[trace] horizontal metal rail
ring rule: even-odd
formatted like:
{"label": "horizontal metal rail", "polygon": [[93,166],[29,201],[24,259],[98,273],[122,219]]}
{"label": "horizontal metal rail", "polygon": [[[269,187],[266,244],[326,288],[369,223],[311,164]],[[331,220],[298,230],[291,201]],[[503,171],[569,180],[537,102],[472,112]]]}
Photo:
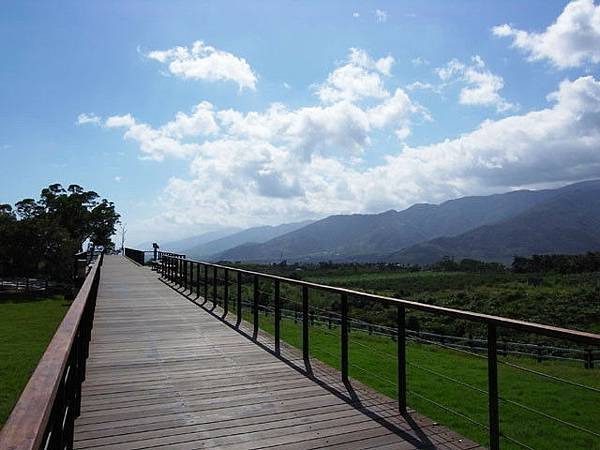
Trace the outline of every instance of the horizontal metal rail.
{"label": "horizontal metal rail", "polygon": [[0,449],[17,449],[30,450],[42,448],[47,449],[72,449],[74,420],[79,415],[81,399],[81,384],[85,378],[85,368],[88,352],[103,255],[102,253],[90,270],[80,290],[54,335],[7,421],[0,433]]}

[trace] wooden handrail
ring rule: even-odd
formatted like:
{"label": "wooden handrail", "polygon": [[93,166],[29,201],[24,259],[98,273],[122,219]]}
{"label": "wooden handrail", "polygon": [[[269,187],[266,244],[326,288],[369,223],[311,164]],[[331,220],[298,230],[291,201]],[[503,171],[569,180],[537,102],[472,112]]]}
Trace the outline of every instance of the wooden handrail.
{"label": "wooden handrail", "polygon": [[[62,425],[66,416],[71,423],[78,414],[80,398],[80,386],[85,368],[85,360],[91,329],[93,314],[103,256],[101,254],[92,267],[76,297],[58,328],[21,395],[10,416],[0,432],[0,449],[38,449],[45,445],[46,441],[51,443],[50,447],[55,447],[55,442],[60,442],[62,448],[71,444],[72,433],[69,437],[69,430],[64,430]],[[55,422],[61,422],[60,427],[54,426],[51,422],[52,415]],[[57,401],[64,402],[64,405],[57,405]]]}

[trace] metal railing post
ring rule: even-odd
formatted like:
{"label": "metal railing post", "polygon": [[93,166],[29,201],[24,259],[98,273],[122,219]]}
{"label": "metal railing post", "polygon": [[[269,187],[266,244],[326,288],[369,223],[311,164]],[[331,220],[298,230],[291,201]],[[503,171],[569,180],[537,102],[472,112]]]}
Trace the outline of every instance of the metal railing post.
{"label": "metal railing post", "polygon": [[397,363],[398,375],[398,401],[399,411],[402,413],[406,413],[407,408],[406,395],[407,388],[406,377],[406,347],[405,312],[405,307],[402,305],[398,305],[397,318]]}
{"label": "metal railing post", "polygon": [[192,273],[193,265],[191,261],[186,261],[186,281],[187,279],[186,284],[187,288],[190,292],[191,294],[192,290]]}
{"label": "metal railing post", "polygon": [[236,312],[237,316],[236,321],[236,326],[240,327],[239,326],[241,322],[242,318],[242,274],[241,272],[237,272],[237,295],[236,302],[237,300],[236,308]]}
{"label": "metal railing post", "polygon": [[229,282],[228,269],[224,269],[224,280],[223,297],[224,295],[223,317],[226,317],[228,313],[228,303],[229,291],[228,287]]}
{"label": "metal railing post", "polygon": [[488,369],[489,421],[490,438],[489,446],[490,450],[499,450],[500,446],[499,442],[500,434],[499,420],[498,397],[497,362],[497,332],[495,324],[489,323],[488,328],[487,344],[488,348]]}
{"label": "metal railing post", "polygon": [[259,320],[259,279],[257,275],[254,275],[253,280],[253,295],[253,336],[255,340],[258,336]]}
{"label": "metal railing post", "polygon": [[274,299],[275,315],[274,319],[275,323],[274,333],[275,341],[275,350],[276,354],[280,355],[280,336],[281,314],[280,287],[280,283],[279,280],[274,280]]}
{"label": "metal railing post", "polygon": [[347,382],[348,380],[348,296],[344,292],[341,296],[341,363],[342,381]]}
{"label": "metal railing post", "polygon": [[303,312],[302,321],[303,331],[302,335],[303,341],[303,357],[306,363],[309,359],[309,306],[308,287],[303,285],[302,290],[302,304]]}
{"label": "metal railing post", "polygon": [[195,263],[196,269],[196,298],[199,298],[200,294],[200,263]]}
{"label": "metal railing post", "polygon": [[188,262],[189,261],[185,260],[183,262],[183,284],[184,290],[185,292],[188,288]]}
{"label": "metal railing post", "polygon": [[213,308],[215,308],[217,304],[217,299],[218,271],[217,267],[213,267]]}
{"label": "metal railing post", "polygon": [[204,304],[207,300],[208,302],[208,267],[205,263],[204,265]]}

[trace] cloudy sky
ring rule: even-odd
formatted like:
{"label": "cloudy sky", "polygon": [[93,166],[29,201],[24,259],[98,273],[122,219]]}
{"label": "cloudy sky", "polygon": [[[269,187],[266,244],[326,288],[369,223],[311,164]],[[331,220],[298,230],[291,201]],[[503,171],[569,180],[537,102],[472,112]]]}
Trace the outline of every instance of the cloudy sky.
{"label": "cloudy sky", "polygon": [[591,0],[507,2],[390,1],[290,2],[199,2],[115,1],[31,2],[4,1],[0,7],[0,202],[12,202],[37,193],[44,186],[54,182],[82,184],[115,201],[127,224],[132,242],[169,239],[219,227],[282,223],[342,213],[371,212],[405,208],[416,202],[437,202],[463,195],[485,194],[521,188],[553,187],[600,176],[600,7]]}

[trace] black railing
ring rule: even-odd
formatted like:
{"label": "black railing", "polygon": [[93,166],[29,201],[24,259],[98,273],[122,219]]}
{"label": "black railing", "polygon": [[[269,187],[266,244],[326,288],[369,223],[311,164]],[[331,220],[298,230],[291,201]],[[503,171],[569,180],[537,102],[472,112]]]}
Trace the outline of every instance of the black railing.
{"label": "black railing", "polygon": [[177,253],[154,250],[139,250],[125,247],[124,252],[125,256],[129,258],[139,264],[142,265],[154,264],[157,265],[163,257],[169,257],[179,259],[185,259],[186,255]]}
{"label": "black railing", "polygon": [[81,385],[85,378],[85,369],[88,353],[103,255],[102,253],[90,270],[80,290],[53,337],[0,434],[0,449],[68,449],[73,447],[73,424],[80,413],[81,395]]}
{"label": "black railing", "polygon": [[145,256],[146,252],[145,251],[129,248],[125,248],[124,251],[125,256],[129,258],[137,263],[141,265],[145,265]]}
{"label": "black railing", "polygon": [[[212,310],[221,305],[224,320],[229,312],[230,286],[236,285],[235,294],[236,326],[241,323],[244,303],[242,295],[244,284],[251,292],[250,306],[254,339],[258,338],[260,298],[263,293],[260,288],[261,280],[270,281],[273,287],[270,293],[273,297],[274,331],[274,353],[280,354],[282,306],[281,284],[299,287],[301,300],[295,313],[295,318],[302,321],[302,341],[301,346],[306,370],[310,373],[310,326],[314,325],[314,310],[311,306],[309,291],[315,290],[339,297],[337,319],[340,329],[340,363],[342,380],[347,382],[349,375],[349,339],[350,327],[353,323],[349,316],[350,305],[352,301],[369,300],[390,305],[396,308],[395,339],[397,343],[397,381],[398,409],[405,414],[407,410],[407,365],[406,350],[407,340],[415,337],[406,328],[406,310],[422,312],[483,325],[485,330],[485,355],[476,355],[487,359],[487,390],[475,389],[487,396],[488,412],[487,425],[474,422],[488,430],[490,449],[499,449],[501,436],[513,443],[524,447],[528,446],[502,433],[500,428],[499,399],[596,437],[600,436],[597,432],[561,420],[508,399],[500,398],[498,391],[498,356],[503,351],[498,346],[498,328],[506,329],[559,339],[586,346],[586,354],[591,354],[590,348],[600,346],[600,335],[506,318],[443,307],[293,279],[227,266],[162,255],[158,269],[162,277],[179,285],[199,297],[203,294],[204,303],[212,301]],[[502,363],[561,382],[582,387],[594,392],[600,392],[595,388],[581,385],[537,372],[503,361]],[[427,401],[442,407],[438,402],[413,393]],[[462,385],[473,388],[466,383],[445,377]],[[218,286],[222,288],[222,299],[218,298]],[[441,347],[456,348],[443,343]],[[410,364],[421,369],[418,364]]]}

